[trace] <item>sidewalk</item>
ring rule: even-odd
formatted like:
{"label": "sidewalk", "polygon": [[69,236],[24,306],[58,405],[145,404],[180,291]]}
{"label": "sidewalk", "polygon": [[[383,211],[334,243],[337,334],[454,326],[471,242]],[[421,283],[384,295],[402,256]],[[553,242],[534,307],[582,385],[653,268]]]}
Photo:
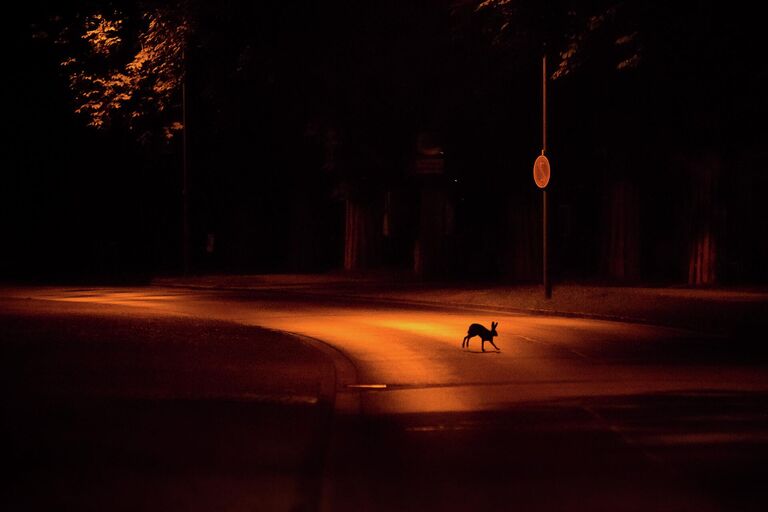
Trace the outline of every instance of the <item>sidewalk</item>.
{"label": "sidewalk", "polygon": [[399,278],[388,275],[353,277],[342,274],[280,274],[276,275],[221,275],[157,278],[152,283],[157,286],[172,286],[208,289],[255,290],[385,301],[410,304],[452,306],[463,308],[547,315],[579,317],[644,323],[735,335],[768,328],[768,289],[742,288],[636,287],[607,286],[567,283],[554,285],[552,299],[544,299],[542,286],[533,285],[489,285],[446,283],[425,283],[406,278]]}

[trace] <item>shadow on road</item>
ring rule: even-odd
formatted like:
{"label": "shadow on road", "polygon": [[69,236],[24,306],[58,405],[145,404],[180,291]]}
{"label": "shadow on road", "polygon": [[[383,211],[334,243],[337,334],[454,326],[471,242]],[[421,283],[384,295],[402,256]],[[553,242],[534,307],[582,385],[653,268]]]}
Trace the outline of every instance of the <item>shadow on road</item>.
{"label": "shadow on road", "polygon": [[494,412],[402,415],[348,421],[346,425],[346,453],[339,457],[334,471],[336,482],[334,510],[512,510],[541,511],[756,510],[764,510],[767,504],[761,475],[768,452],[767,394],[709,392],[614,396],[511,405],[506,409]]}
{"label": "shadow on road", "polygon": [[15,307],[0,311],[0,367],[3,390],[2,411],[3,464],[9,475],[2,498],[2,510],[142,511],[151,510],[262,510],[289,511],[314,510],[320,499],[323,467],[332,416],[331,403],[320,392],[325,378],[333,378],[333,366],[319,354],[296,340],[274,332],[232,324],[183,318],[124,316],[103,310],[56,304],[56,311],[26,311]]}

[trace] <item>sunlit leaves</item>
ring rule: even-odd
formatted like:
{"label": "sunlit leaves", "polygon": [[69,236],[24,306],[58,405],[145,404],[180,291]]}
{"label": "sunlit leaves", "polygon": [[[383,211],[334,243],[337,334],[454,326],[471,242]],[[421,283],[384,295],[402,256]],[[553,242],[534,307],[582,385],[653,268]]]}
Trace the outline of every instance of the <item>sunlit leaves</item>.
{"label": "sunlit leaves", "polygon": [[[611,68],[622,71],[633,69],[641,63],[642,51],[641,38],[638,31],[627,23],[627,2],[609,1],[603,3],[603,7],[597,7],[591,2],[576,2],[564,3],[559,7],[550,6],[549,10],[544,9],[540,14],[546,31],[553,29],[553,20],[565,18],[567,22],[561,29],[563,38],[556,38],[559,49],[555,63],[555,69],[551,76],[554,79],[562,78],[577,71],[586,62],[596,55],[608,55]],[[520,14],[525,2],[513,0],[483,0],[478,2],[476,11],[489,10],[499,15],[501,21],[497,29],[500,35],[522,29],[516,25],[524,24],[524,18]],[[542,43],[550,43],[545,35]],[[570,6],[566,12],[565,5]]]}
{"label": "sunlit leaves", "polygon": [[177,101],[184,70],[184,53],[189,33],[189,22],[180,10],[168,8],[154,8],[144,13],[137,32],[129,33],[124,29],[125,21],[116,14],[110,17],[100,13],[87,17],[81,28],[81,39],[87,42],[90,51],[83,55],[66,55],[60,64],[67,72],[70,88],[75,96],[75,112],[85,116],[89,125],[98,129],[105,128],[118,118],[123,119],[131,130],[146,130],[148,118],[156,119],[160,113],[162,138],[169,139],[182,128],[178,109],[168,109]]}
{"label": "sunlit leaves", "polygon": [[171,140],[177,132],[180,132],[183,128],[183,124],[178,121],[174,121],[168,125],[163,127],[163,135],[166,140]]}
{"label": "sunlit leaves", "polygon": [[109,20],[101,14],[95,14],[87,19],[85,23],[85,32],[82,36],[89,44],[95,54],[107,56],[121,41],[119,34],[123,21],[119,19]]}
{"label": "sunlit leaves", "polygon": [[594,49],[598,41],[603,41],[603,52],[607,47],[614,56],[612,66],[619,70],[629,70],[638,66],[641,59],[642,47],[638,35],[638,31],[623,32],[621,4],[613,4],[596,14],[583,17],[577,16],[576,12],[571,13],[573,21],[573,32],[569,34],[566,46],[560,53],[560,60],[555,72],[551,75],[553,79],[561,78],[577,70],[588,58],[590,54],[590,49]]}
{"label": "sunlit leaves", "polygon": [[498,8],[503,7],[511,3],[513,0],[482,0],[476,7],[477,10],[481,10],[487,8]]}

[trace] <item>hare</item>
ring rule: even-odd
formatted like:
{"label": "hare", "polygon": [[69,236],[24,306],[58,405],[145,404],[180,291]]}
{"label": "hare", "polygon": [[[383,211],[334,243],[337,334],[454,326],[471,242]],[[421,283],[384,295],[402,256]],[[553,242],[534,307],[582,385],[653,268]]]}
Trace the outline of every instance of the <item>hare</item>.
{"label": "hare", "polygon": [[469,347],[469,342],[472,337],[477,336],[481,337],[481,347],[483,352],[485,352],[484,345],[486,341],[490,342],[496,350],[501,350],[493,343],[493,337],[498,336],[496,329],[498,322],[492,322],[492,326],[490,331],[480,324],[472,324],[469,326],[467,336],[464,337],[462,344],[462,348]]}

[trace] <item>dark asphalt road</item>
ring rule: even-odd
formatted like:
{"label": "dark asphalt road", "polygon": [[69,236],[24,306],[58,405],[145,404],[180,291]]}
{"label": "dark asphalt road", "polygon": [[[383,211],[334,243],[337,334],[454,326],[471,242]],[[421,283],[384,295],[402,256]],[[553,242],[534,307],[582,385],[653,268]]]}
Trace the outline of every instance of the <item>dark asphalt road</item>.
{"label": "dark asphalt road", "polygon": [[[498,315],[501,352],[461,351],[462,332],[479,313],[249,293],[149,289],[38,289],[7,292],[0,305],[6,451],[15,475],[7,509],[124,510],[585,510],[764,510],[768,503],[761,474],[768,457],[768,380],[766,350],[758,344],[677,330],[589,320]],[[309,348],[306,341],[258,326],[320,339],[346,354],[343,358]],[[349,384],[379,384],[387,388],[360,391]]]}
{"label": "dark asphalt road", "polygon": [[104,306],[0,300],[0,345],[3,391],[3,465],[7,469],[2,510],[131,510],[313,510],[320,497],[322,472],[330,425],[334,371],[329,359],[290,336],[226,322],[156,315],[140,311],[130,315]]}

